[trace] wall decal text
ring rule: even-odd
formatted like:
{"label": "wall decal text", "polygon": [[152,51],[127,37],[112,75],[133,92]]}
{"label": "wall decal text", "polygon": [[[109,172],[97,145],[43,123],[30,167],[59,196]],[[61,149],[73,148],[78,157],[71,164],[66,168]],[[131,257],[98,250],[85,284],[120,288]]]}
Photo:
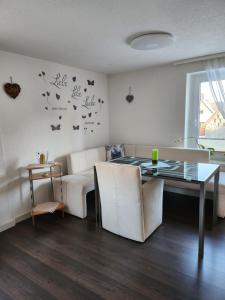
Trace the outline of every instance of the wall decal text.
{"label": "wall decal text", "polygon": [[84,103],[82,106],[88,109],[95,106],[95,99],[93,98],[95,98],[94,94],[91,98],[88,96],[87,95]]}
{"label": "wall decal text", "polygon": [[53,78],[54,80],[49,83],[52,85],[53,85],[58,88],[61,89],[64,87],[67,87],[67,76],[65,73],[63,76],[59,73],[54,77]]}
{"label": "wall decal text", "polygon": [[78,98],[76,97],[81,97],[82,96],[81,89],[81,85],[77,86],[79,85],[75,85],[73,89],[73,91],[71,97],[74,99]]}

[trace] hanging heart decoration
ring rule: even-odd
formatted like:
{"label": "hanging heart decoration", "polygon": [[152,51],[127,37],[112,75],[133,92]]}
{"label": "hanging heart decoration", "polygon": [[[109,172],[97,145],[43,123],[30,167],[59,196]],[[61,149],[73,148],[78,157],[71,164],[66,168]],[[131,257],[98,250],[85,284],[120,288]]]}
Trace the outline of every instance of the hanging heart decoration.
{"label": "hanging heart decoration", "polygon": [[15,99],[19,94],[21,90],[21,86],[20,88],[19,84],[15,83],[12,82],[12,76],[11,78],[10,76],[10,80],[11,82],[9,83],[5,83],[3,87],[4,87],[4,90],[7,95],[11,98]]}
{"label": "hanging heart decoration", "polygon": [[134,100],[134,95],[131,94],[131,87],[129,87],[129,93],[126,97],[127,102],[130,103]]}

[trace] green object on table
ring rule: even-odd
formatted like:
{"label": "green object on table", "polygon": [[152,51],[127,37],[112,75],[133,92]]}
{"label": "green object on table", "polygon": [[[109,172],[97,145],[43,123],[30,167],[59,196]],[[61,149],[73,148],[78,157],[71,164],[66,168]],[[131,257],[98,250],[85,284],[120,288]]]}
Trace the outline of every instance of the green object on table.
{"label": "green object on table", "polygon": [[157,163],[158,161],[159,154],[159,150],[157,149],[152,149],[152,161],[153,163]]}

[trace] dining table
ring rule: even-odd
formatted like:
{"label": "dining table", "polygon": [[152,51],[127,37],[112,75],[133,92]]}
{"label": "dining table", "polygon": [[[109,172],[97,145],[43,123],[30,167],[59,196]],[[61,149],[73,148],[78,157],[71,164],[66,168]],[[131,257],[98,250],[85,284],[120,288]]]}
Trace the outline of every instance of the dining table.
{"label": "dining table", "polygon": [[[163,160],[161,159],[153,163],[151,159],[131,156],[126,156],[124,157],[120,157],[109,161],[109,163],[126,164],[140,167],[141,176],[143,181],[151,180],[152,177],[168,180],[173,180],[173,182],[180,181],[190,184],[194,184],[199,185],[199,197],[198,232],[198,254],[199,258],[203,258],[204,254],[204,242],[205,220],[205,210],[206,188],[208,182],[213,178],[214,182],[213,199],[213,205],[212,222],[214,226],[217,222],[218,191],[219,185],[220,166],[216,164],[196,162],[189,162],[169,160]],[[95,201],[96,213],[96,224],[101,227],[101,202],[96,169],[94,166]]]}

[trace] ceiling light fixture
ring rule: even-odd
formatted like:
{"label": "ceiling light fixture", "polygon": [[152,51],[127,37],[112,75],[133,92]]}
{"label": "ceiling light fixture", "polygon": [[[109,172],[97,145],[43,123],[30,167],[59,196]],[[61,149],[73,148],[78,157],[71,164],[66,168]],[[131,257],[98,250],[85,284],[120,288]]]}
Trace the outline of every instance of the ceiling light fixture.
{"label": "ceiling light fixture", "polygon": [[132,37],[128,42],[132,48],[136,49],[137,50],[152,50],[160,48],[164,48],[170,46],[174,41],[174,37],[172,34],[165,32],[148,32],[146,33],[138,34]]}

